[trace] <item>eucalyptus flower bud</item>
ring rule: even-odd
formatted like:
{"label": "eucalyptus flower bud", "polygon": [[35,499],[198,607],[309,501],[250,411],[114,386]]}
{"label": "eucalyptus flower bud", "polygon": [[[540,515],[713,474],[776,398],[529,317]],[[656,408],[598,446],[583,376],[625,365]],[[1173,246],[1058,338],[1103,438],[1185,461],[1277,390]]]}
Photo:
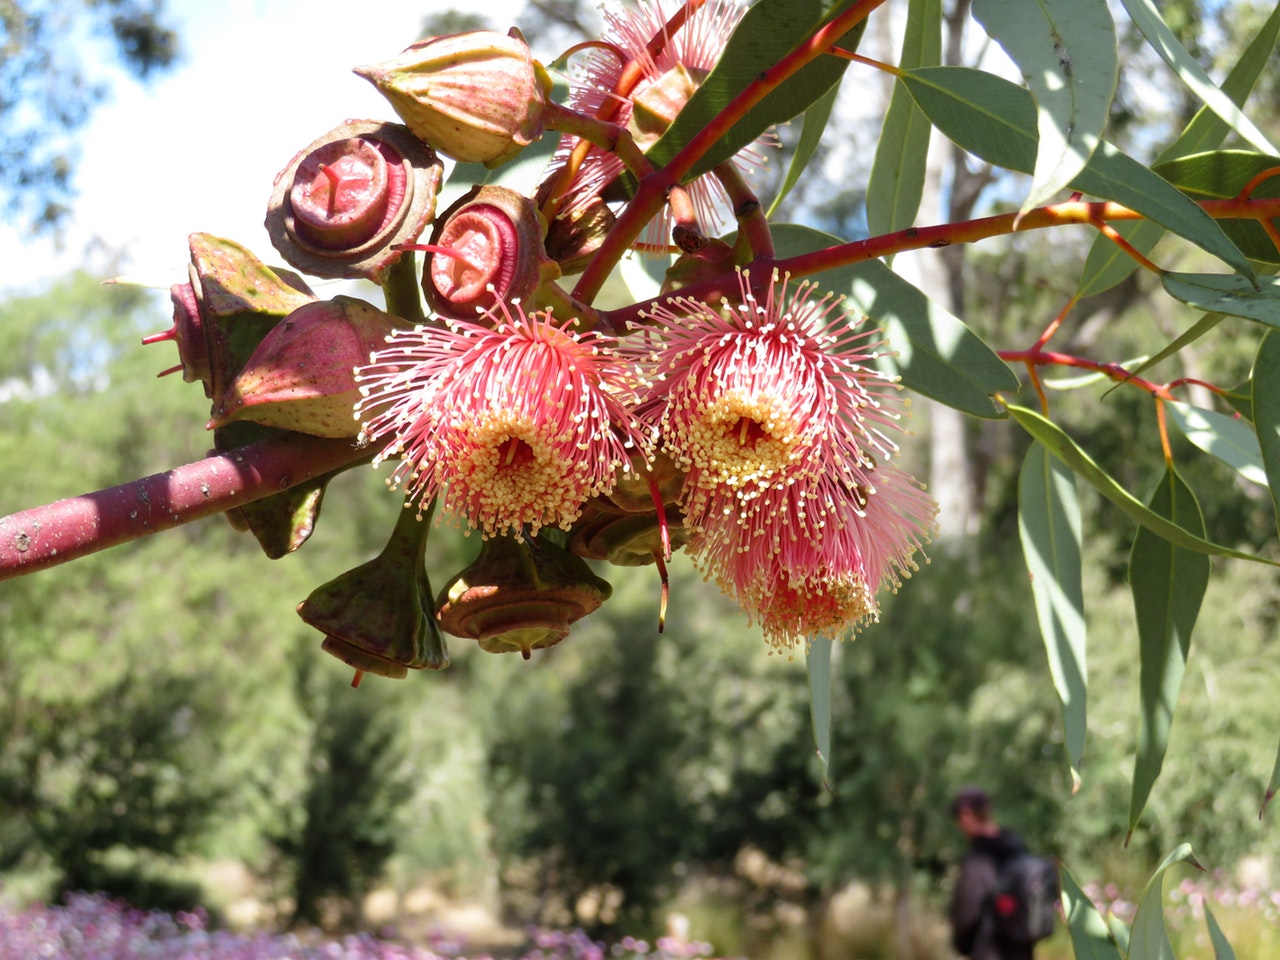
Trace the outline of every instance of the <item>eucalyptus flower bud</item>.
{"label": "eucalyptus flower bud", "polygon": [[437,219],[425,261],[422,282],[425,298],[435,314],[454,319],[474,319],[478,313],[518,300],[532,307],[537,304],[535,294],[541,284],[559,276],[559,267],[546,256],[542,244],[542,220],[533,201],[506,187],[485,185],[473,188]]}
{"label": "eucalyptus flower bud", "polygon": [[401,245],[415,240],[433,217],[443,169],[437,155],[402,125],[355,119],[338,126],[300,151],[277,176],[265,223],[273,244],[287,261],[304,272],[321,277],[365,279],[381,283],[387,270],[403,255]]}
{"label": "eucalyptus flower bud", "polygon": [[295,310],[268,333],[214,409],[210,427],[219,427],[241,419],[309,434],[328,437],[356,436],[360,429],[352,414],[359,395],[354,369],[366,363],[371,353],[385,344],[386,337],[395,329],[397,319],[357,299],[339,296],[327,301],[315,301]]}
{"label": "eucalyptus flower bud", "polygon": [[304,282],[289,270],[268,267],[240,244],[204,233],[192,233],[188,239],[191,259],[188,282],[171,287],[175,323],[169,330],[143,338],[144,345],[173,339],[177,346],[181,364],[163,373],[182,371],[185,382],[202,381],[207,398],[221,396],[261,340],[282,317],[316,298]]}
{"label": "eucalyptus flower bud", "polygon": [[432,590],[425,570],[424,547],[432,525],[411,509],[404,509],[384,549],[376,558],[347,572],[316,589],[296,608],[300,618],[326,635],[322,649],[357,669],[355,684],[366,671],[393,678],[403,678],[409,669],[442,669],[450,664],[442,635],[431,616]]}
{"label": "eucalyptus flower bud", "polygon": [[519,652],[528,660],[532,650],[552,646],[567,636],[572,623],[599,607],[611,594],[610,584],[595,575],[582,560],[540,536],[518,540],[500,535],[485,540],[475,561],[447,584],[436,600],[436,616],[441,628],[454,635],[477,640],[481,648],[491,653]]}
{"label": "eucalyptus flower bud", "polygon": [[526,43],[514,29],[509,35],[482,30],[431,38],[412,45],[395,58],[380,64],[356,67],[354,72],[372,82],[414,134],[438,151],[461,162],[481,162],[494,167],[542,136],[551,82],[544,68],[534,60]]}

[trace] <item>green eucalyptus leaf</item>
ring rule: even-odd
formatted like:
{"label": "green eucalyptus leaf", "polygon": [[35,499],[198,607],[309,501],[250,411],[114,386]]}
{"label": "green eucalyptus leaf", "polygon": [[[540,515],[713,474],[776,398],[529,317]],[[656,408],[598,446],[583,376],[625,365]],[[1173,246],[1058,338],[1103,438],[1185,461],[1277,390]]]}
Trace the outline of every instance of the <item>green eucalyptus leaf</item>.
{"label": "green eucalyptus leaf", "polygon": [[1020,209],[1025,212],[1047,202],[1063,191],[1083,170],[1101,138],[1118,82],[1118,61],[1114,23],[1105,0],[1039,0],[1033,4],[1023,0],[974,0],[972,13],[1019,67],[1036,104],[1038,147],[1031,188]]}
{"label": "green eucalyptus leaf", "polygon": [[1206,905],[1205,910],[1206,922],[1215,960],[1236,960],[1235,953],[1220,927],[1213,913]]}
{"label": "green eucalyptus leaf", "polygon": [[[665,132],[646,154],[656,167],[664,166],[760,75],[803,44],[817,30],[853,5],[854,0],[758,0],[744,15],[716,65]],[[788,78],[740,118],[692,168],[685,180],[691,179],[713,168],[756,140],[767,128],[798,116],[841,80],[849,61],[835,56],[818,56]],[[865,26],[865,20],[838,41],[841,48],[855,49]]]}
{"label": "green eucalyptus leaf", "polygon": [[1278,562],[1213,543],[1155,512],[1132,496],[1094,461],[1058,426],[1033,410],[1006,403],[1009,414],[1033,437],[1045,445],[1048,450],[1065,463],[1138,524],[1174,544],[1195,552],[1251,561],[1279,567]]}
{"label": "green eucalyptus leaf", "polygon": [[1245,116],[1231,99],[1215,86],[1203,69],[1178,41],[1172,30],[1162,17],[1152,0],[1121,0],[1134,23],[1153,48],[1192,92],[1240,136],[1258,150],[1265,153],[1277,153],[1264,134]]}
{"label": "green eucalyptus leaf", "polygon": [[[1280,168],[1280,158],[1269,155],[1233,150],[1200,153],[1159,164],[1153,167],[1158,174],[1195,199],[1226,199],[1238,196],[1256,175]],[[1253,260],[1271,264],[1280,264],[1280,251],[1258,221],[1249,219],[1227,219],[1221,221],[1224,230],[1240,249]],[[1280,176],[1273,176],[1259,183],[1251,192],[1250,196],[1262,199],[1280,197]]]}
{"label": "green eucalyptus leaf", "polygon": [[767,215],[771,217],[800,178],[821,142],[840,89],[836,84],[805,110],[802,129],[785,178],[777,195],[770,206]]}
{"label": "green eucalyptus leaf", "polygon": [[1076,960],[1125,960],[1105,921],[1095,906],[1065,867],[1060,869],[1064,915]]}
{"label": "green eucalyptus leaf", "polygon": [[1280,748],[1278,748],[1276,757],[1271,775],[1259,812],[1259,820],[1263,817],[1267,807],[1278,791],[1280,793]]}
{"label": "green eucalyptus leaf", "polygon": [[[965,67],[933,67],[902,72],[901,78],[932,123],[957,144],[990,164],[1025,173],[1033,172],[1037,151],[1036,108],[1029,91],[990,73]],[[1148,168],[1103,140],[1070,186],[1086,194],[1118,202],[1202,248],[1250,279],[1254,270],[1217,223],[1194,202]]]}
{"label": "green eucalyptus leaf", "polygon": [[1177,960],[1166,929],[1163,910],[1163,878],[1168,868],[1178,863],[1189,863],[1197,869],[1204,869],[1196,860],[1189,845],[1184,843],[1174,850],[1161,864],[1148,882],[1139,900],[1126,960]]}
{"label": "green eucalyptus leaf", "polygon": [[[872,236],[891,233],[911,226],[916,218],[923,193],[929,144],[932,126],[901,81],[896,80],[878,141],[867,189],[867,221]],[[941,55],[941,25],[942,13],[940,0],[910,0],[907,23],[899,65],[903,69],[939,64]]]}
{"label": "green eucalyptus leaf", "polygon": [[1269,331],[1264,337],[1256,354],[1251,385],[1250,407],[1268,488],[1279,527],[1280,523],[1280,334]]}
{"label": "green eucalyptus leaf", "polygon": [[832,656],[833,642],[830,637],[820,636],[811,642],[807,655],[807,668],[810,696],[810,710],[816,750],[824,783],[829,785],[831,750],[831,724]]}
{"label": "green eucalyptus leaf", "polygon": [[1178,402],[1168,402],[1165,407],[1169,417],[1186,437],[1197,447],[1231,467],[1247,480],[1266,486],[1268,482],[1257,435],[1247,422],[1209,410]]}
{"label": "green eucalyptus leaf", "polygon": [[[1179,547],[1144,527],[1138,530],[1131,552],[1129,575],[1139,634],[1140,660],[1140,726],[1131,797],[1128,831],[1132,835],[1163,764],[1192,635],[1209,578],[1210,561],[1203,553]],[[1204,521],[1194,494],[1170,465],[1147,506],[1151,511],[1198,537],[1204,536]]]}
{"label": "green eucalyptus leaf", "polygon": [[1166,291],[1176,299],[1207,312],[1239,317],[1274,327],[1280,327],[1280,276],[1259,276],[1255,284],[1243,276],[1228,274],[1198,274],[1169,272],[1162,274],[1162,283]]}
{"label": "green eucalyptus leaf", "polygon": [[[1257,80],[1269,62],[1280,35],[1280,5],[1277,5],[1243,52],[1222,84],[1222,91],[1237,108],[1244,103]],[[1091,246],[1079,284],[1079,296],[1087,296],[1107,290],[1129,276],[1139,264],[1109,238],[1099,235]],[[1230,127],[1207,107],[1201,107],[1177,139],[1156,157],[1156,165],[1184,156],[1219,147],[1229,132]],[[1115,229],[1140,253],[1148,255],[1165,231],[1150,220],[1115,224]],[[1223,227],[1229,236],[1233,235],[1229,224]]]}
{"label": "green eucalyptus leaf", "polygon": [[[851,308],[866,315],[884,329],[889,345],[898,355],[891,359],[893,369],[905,387],[977,417],[994,418],[1004,415],[990,397],[997,392],[1018,390],[1018,380],[1011,370],[975,333],[879,261],[868,261],[822,271],[811,278],[839,293],[847,294]],[[778,257],[782,258],[841,243],[838,238],[804,226],[783,223],[772,228]]]}
{"label": "green eucalyptus leaf", "polygon": [[1081,565],[1081,518],[1075,474],[1037,442],[1032,444],[1024,460],[1019,479],[1019,530],[1041,632],[1054,684],[1061,704],[1067,755],[1074,788],[1078,790],[1085,743],[1087,690],[1086,632]]}
{"label": "green eucalyptus leaf", "polygon": [[1131,928],[1123,919],[1115,914],[1110,908],[1106,917],[1106,923],[1112,937],[1126,958],[1129,952],[1131,936]]}
{"label": "green eucalyptus leaf", "polygon": [[1129,371],[1131,376],[1137,376],[1146,370],[1178,352],[1189,344],[1197,340],[1211,331],[1221,323],[1223,316],[1217,313],[1207,313],[1169,344],[1154,355],[1141,361],[1133,370]]}

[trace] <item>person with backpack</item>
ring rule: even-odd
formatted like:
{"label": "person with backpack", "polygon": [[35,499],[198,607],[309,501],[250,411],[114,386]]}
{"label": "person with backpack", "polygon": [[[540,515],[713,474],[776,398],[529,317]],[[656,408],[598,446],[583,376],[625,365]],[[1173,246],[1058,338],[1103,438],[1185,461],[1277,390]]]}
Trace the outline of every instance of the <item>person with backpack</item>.
{"label": "person with backpack", "polygon": [[1022,839],[1013,831],[999,826],[992,814],[991,798],[982,788],[968,787],[958,791],[951,803],[951,816],[969,841],[953,891],[950,912],[953,948],[972,960],[1033,960],[1035,943],[1052,934],[1060,896],[1057,868],[1052,860],[1031,854]]}

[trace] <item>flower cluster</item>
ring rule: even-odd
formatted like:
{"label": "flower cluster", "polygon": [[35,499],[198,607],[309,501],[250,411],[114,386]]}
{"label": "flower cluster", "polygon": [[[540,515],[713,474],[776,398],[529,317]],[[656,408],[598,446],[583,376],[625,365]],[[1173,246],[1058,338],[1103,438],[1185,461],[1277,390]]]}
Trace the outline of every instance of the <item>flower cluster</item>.
{"label": "flower cluster", "polygon": [[762,301],[753,291],[749,274],[742,273],[739,302],[716,307],[681,297],[650,310],[648,410],[662,438],[663,449],[686,472],[681,501],[687,525],[696,533],[690,549],[700,563],[759,622],[774,646],[787,647],[798,637],[838,633],[877,616],[875,592],[913,570],[912,557],[932,525],[936,507],[917,484],[890,462],[897,449],[889,433],[898,423],[897,385],[876,368],[876,330],[859,328],[831,296],[813,299],[814,286],[771,277]]}
{"label": "flower cluster", "polygon": [[[727,163],[689,184],[667,184],[672,239],[685,254],[671,266],[659,298],[610,312],[596,305],[585,272],[646,241],[639,216],[617,243],[630,183],[656,173],[650,153],[716,66],[746,8],[735,0],[643,1],[606,10],[606,27],[563,105],[521,35],[478,31],[420,41],[385,63],[360,68],[405,123],[348,119],[301,150],[278,175],[265,221],[274,244],[290,265],[319,276],[357,278],[383,285],[386,311],[346,296],[320,300],[302,280],[216,238],[193,235],[191,283],[175,291],[175,327],[151,339],[175,339],[186,377],[203,381],[214,405],[210,425],[222,450],[283,432],[349,441],[367,452],[374,465],[395,461],[388,480],[410,509],[380,555],[320,586],[296,609],[325,638],[323,648],[356,669],[393,677],[450,663],[442,630],[494,652],[530,652],[555,644],[611,594],[584,560],[657,567],[666,595],[666,561],[681,548],[758,623],[774,650],[858,628],[878,616],[877,594],[909,575],[934,523],[935,504],[896,463],[903,403],[896,383],[876,367],[882,345],[874,327],[844,313],[838,298],[750,263],[772,259],[773,243],[743,174]],[[533,197],[496,183],[474,187],[436,217],[444,158],[499,165],[551,129],[562,133],[561,145]],[[297,548],[313,530],[327,476],[296,492],[284,491],[235,514],[273,556]],[[435,594],[426,576],[427,526],[416,522],[437,509],[485,540],[479,556]],[[745,227],[736,241],[705,233],[722,229],[717,200],[728,189]],[[572,291],[558,281],[579,269],[585,277]]]}

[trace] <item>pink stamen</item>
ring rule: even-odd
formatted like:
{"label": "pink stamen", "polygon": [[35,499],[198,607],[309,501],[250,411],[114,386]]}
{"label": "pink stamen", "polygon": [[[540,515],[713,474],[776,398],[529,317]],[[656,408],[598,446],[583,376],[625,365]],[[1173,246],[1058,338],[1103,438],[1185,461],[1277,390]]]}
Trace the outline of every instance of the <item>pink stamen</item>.
{"label": "pink stamen", "polygon": [[479,272],[483,272],[487,268],[469,259],[462,253],[452,248],[434,244],[404,243],[395,245],[392,249],[401,250],[411,250],[422,251],[445,256],[458,261],[468,267]]}

